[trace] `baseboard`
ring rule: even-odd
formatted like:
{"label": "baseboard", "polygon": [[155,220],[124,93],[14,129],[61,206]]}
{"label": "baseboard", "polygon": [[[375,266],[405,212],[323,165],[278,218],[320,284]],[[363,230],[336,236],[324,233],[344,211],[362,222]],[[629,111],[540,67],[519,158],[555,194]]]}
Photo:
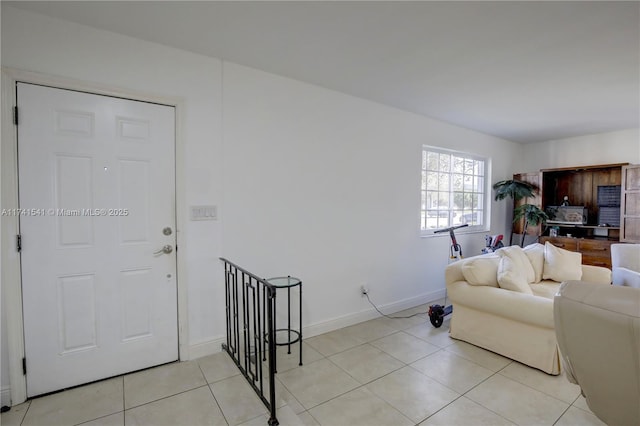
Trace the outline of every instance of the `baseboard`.
{"label": "baseboard", "polygon": [[[311,325],[303,328],[303,334],[304,338],[308,338],[373,319],[381,316],[373,307],[368,309]],[[378,305],[378,308],[386,314],[391,314],[418,306],[423,304],[427,304],[442,298],[445,296],[445,289],[431,292],[383,305]]]}
{"label": "baseboard", "polygon": [[5,386],[0,389],[0,402],[1,406],[11,406],[11,390],[10,386]]}
{"label": "baseboard", "polygon": [[[303,338],[308,338],[352,325],[379,317],[381,315],[372,307],[365,310],[321,322],[303,327]],[[442,289],[391,303],[377,306],[379,309],[386,313],[391,314],[435,301],[441,299],[445,296],[445,290]],[[183,359],[183,361],[195,359],[221,352],[221,345],[226,342],[226,338],[222,336],[211,340],[203,341],[188,346],[188,359]]]}
{"label": "baseboard", "polygon": [[[200,342],[190,345],[188,351],[189,356],[189,360],[199,358],[217,353],[221,351],[221,345],[227,341],[225,335],[211,340]],[[186,361],[187,359],[182,360]]]}

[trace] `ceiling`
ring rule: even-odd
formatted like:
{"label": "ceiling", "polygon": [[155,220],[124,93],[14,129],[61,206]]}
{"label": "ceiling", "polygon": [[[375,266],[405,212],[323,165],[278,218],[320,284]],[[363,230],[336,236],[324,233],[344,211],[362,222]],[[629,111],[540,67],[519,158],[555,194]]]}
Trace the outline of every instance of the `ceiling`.
{"label": "ceiling", "polygon": [[9,5],[256,68],[441,120],[460,126],[521,143],[533,142],[640,127],[640,1],[613,2],[551,1],[529,2],[341,1],[227,2],[205,1],[83,1],[1,2]]}

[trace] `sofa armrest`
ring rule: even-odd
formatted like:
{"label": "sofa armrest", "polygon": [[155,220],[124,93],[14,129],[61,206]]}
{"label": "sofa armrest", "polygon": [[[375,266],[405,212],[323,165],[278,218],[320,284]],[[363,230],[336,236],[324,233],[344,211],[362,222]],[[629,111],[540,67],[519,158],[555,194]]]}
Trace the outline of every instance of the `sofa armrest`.
{"label": "sofa armrest", "polygon": [[604,284],[610,284],[612,277],[612,273],[610,269],[602,267],[590,265],[582,265],[582,274],[581,281],[585,281],[590,282]]}
{"label": "sofa armrest", "polygon": [[537,296],[489,286],[472,286],[463,280],[447,284],[448,297],[454,305],[459,304],[475,309],[520,322],[526,323],[545,328],[554,328],[553,311],[553,300]]}
{"label": "sofa armrest", "polygon": [[627,286],[631,287],[640,288],[640,272],[633,271],[627,268],[619,267],[613,267],[612,278],[613,285]]}
{"label": "sofa armrest", "polygon": [[446,285],[459,281],[463,281],[464,277],[462,271],[462,265],[468,260],[463,258],[463,260],[455,262],[448,264],[445,270],[445,281]]}

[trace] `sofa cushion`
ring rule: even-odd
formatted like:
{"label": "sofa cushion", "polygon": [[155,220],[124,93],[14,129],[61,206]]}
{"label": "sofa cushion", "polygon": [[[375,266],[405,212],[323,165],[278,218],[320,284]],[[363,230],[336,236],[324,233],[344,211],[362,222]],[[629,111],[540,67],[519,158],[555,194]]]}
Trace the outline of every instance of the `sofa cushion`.
{"label": "sofa cushion", "polygon": [[543,279],[550,279],[554,281],[560,282],[572,280],[580,280],[582,277],[582,254],[577,252],[568,251],[555,246],[547,241],[545,247],[543,275]]}
{"label": "sofa cushion", "polygon": [[538,296],[553,300],[560,287],[561,283],[550,280],[545,280],[538,283],[530,286],[535,296]]}
{"label": "sofa cushion", "polygon": [[534,243],[536,244],[531,244],[523,248],[523,250],[528,258],[534,270],[535,278],[533,282],[536,283],[540,283],[542,279],[543,275],[544,263],[544,245],[539,243]]}
{"label": "sofa cushion", "polygon": [[496,253],[501,257],[508,256],[512,261],[513,265],[509,264],[513,267],[524,277],[526,283],[531,283],[535,282],[535,272],[529,259],[522,248],[518,246],[510,246],[499,249]]}
{"label": "sofa cushion", "polygon": [[489,255],[485,256],[477,256],[468,260],[465,260],[462,266],[462,272],[465,279],[470,285],[480,285],[485,286],[498,287],[497,274],[500,257],[495,255]]}
{"label": "sofa cushion", "polygon": [[526,275],[524,274],[520,265],[510,256],[505,255],[500,258],[497,275],[498,284],[501,288],[532,295],[533,293],[527,281]]}

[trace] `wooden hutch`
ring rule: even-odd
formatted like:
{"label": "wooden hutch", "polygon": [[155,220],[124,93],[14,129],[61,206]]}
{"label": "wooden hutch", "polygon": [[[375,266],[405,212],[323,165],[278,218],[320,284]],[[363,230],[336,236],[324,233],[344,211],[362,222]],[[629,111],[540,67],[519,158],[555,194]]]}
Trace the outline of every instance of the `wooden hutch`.
{"label": "wooden hutch", "polygon": [[[586,223],[579,224],[551,223],[547,224],[539,241],[543,244],[547,241],[561,248],[582,253],[583,264],[611,267],[610,245],[619,242],[640,242],[640,165],[632,165],[622,163],[600,165],[547,169],[532,173],[515,174],[514,179],[529,182],[540,188],[536,198],[520,200],[518,204],[525,203],[534,204],[544,210],[552,206],[561,206],[566,196],[570,206],[583,206],[586,210]],[[601,208],[603,194],[617,197],[619,211],[613,207]],[[541,226],[534,227],[528,226],[527,235],[541,235]],[[513,226],[513,233],[522,233],[523,220]],[[556,235],[550,235],[551,230],[555,230]]]}

